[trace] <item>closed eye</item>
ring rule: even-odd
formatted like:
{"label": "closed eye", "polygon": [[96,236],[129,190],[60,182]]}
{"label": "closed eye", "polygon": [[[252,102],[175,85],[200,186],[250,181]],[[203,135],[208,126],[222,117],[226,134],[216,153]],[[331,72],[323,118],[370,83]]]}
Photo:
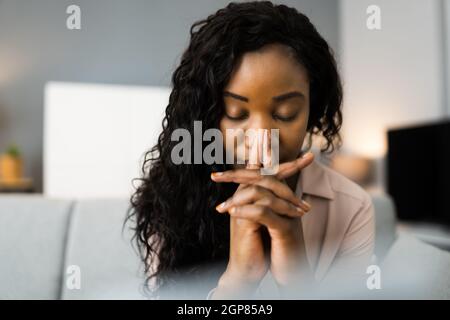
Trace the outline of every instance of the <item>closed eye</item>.
{"label": "closed eye", "polygon": [[229,114],[225,113],[225,116],[229,119],[235,121],[242,121],[248,118],[248,114],[245,113],[238,116],[230,116]]}
{"label": "closed eye", "polygon": [[279,120],[285,122],[289,122],[295,120],[298,114],[299,113],[296,113],[290,116],[283,116],[274,114],[273,117],[275,120]]}

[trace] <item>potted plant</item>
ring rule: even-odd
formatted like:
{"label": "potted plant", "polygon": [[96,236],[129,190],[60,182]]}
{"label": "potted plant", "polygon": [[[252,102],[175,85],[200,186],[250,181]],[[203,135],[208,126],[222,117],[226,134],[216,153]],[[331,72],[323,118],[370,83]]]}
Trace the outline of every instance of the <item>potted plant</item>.
{"label": "potted plant", "polygon": [[5,153],[0,156],[0,174],[1,180],[5,183],[13,183],[19,181],[22,177],[23,171],[23,167],[22,158],[19,150],[16,145],[10,145],[7,149]]}

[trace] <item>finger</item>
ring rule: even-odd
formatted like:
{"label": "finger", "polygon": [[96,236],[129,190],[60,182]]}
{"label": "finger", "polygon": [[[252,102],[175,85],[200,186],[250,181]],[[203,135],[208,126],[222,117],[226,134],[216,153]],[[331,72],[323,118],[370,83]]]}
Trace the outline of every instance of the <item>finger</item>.
{"label": "finger", "polygon": [[265,197],[269,197],[273,195],[271,191],[259,186],[255,185],[251,185],[246,188],[236,191],[234,195],[216,207],[217,211],[221,212],[225,212],[232,207],[239,205],[250,204],[259,200]]}
{"label": "finger", "polygon": [[239,177],[240,181],[244,181],[244,180],[248,183],[252,183],[262,178],[259,170],[260,166],[249,163],[245,169],[237,169],[229,170],[221,172],[213,172],[211,175],[211,179],[216,182],[234,182],[235,177]]}
{"label": "finger", "polygon": [[260,158],[261,143],[260,134],[260,130],[257,130],[255,133],[247,137],[249,143],[248,144],[248,162],[246,168],[249,169],[258,169],[261,167]]}
{"label": "finger", "polygon": [[[264,198],[273,199],[274,204],[273,211],[287,215],[297,215],[298,212],[303,215],[311,210],[312,206],[307,202],[305,200],[299,199],[294,195],[294,199],[290,200],[285,198],[280,197],[270,189],[262,187],[258,185],[247,186],[242,184],[239,186],[245,186],[239,190],[231,197],[217,206],[216,205],[216,210],[222,213],[227,211],[231,206],[247,204],[259,201]],[[268,200],[264,200],[261,204],[268,205],[272,203]],[[257,190],[261,187],[261,191]],[[286,191],[290,192],[290,189]]]}
{"label": "finger", "polygon": [[267,207],[271,209],[275,213],[284,216],[292,218],[296,218],[301,217],[307,213],[307,211],[300,207],[296,206],[289,202],[283,199],[274,196],[270,197],[265,197],[253,203],[256,205],[262,205]]}
{"label": "finger", "polygon": [[247,219],[264,225],[269,228],[275,228],[283,230],[288,228],[290,221],[275,213],[269,208],[265,206],[252,204],[254,205],[250,205],[236,206],[229,209],[228,212],[230,216],[240,218]]}
{"label": "finger", "polygon": [[311,207],[309,203],[300,199],[292,190],[288,185],[272,177],[266,177],[253,184],[260,186],[269,190],[276,196],[290,202],[296,206],[298,206],[304,210],[309,211]]}
{"label": "finger", "polygon": [[262,150],[263,160],[262,158],[263,167],[270,167],[272,164],[271,144],[271,135],[269,130],[265,130],[264,132],[262,148],[263,152]]}
{"label": "finger", "polygon": [[297,217],[302,216],[309,211],[310,207],[304,205],[300,206],[295,205],[290,202],[276,196],[272,191],[257,185],[252,185],[236,193],[230,198],[216,207],[217,211],[224,213],[232,207],[235,206],[240,206],[254,203],[270,207],[272,210],[278,214],[285,215],[291,217]]}
{"label": "finger", "polygon": [[246,182],[241,183],[250,183],[260,178],[262,176],[259,174],[261,166],[261,163],[257,162],[254,162],[254,160],[249,160],[247,164],[245,169],[237,169],[229,170],[222,172],[215,172],[211,173],[211,179],[216,182],[231,182],[230,177],[237,175],[246,178]]}
{"label": "finger", "polygon": [[284,179],[289,177],[300,171],[307,166],[312,163],[314,159],[314,155],[312,152],[308,152],[295,160],[281,164],[280,164],[277,175],[276,176],[277,179]]}
{"label": "finger", "polygon": [[[239,177],[239,181],[244,181],[244,180],[248,183],[253,183],[264,176],[260,173],[259,166],[251,167],[247,165],[247,169],[238,169],[230,170],[222,172],[213,172],[211,175],[212,180],[217,182],[237,182],[233,180],[234,179]],[[280,164],[278,172],[275,176],[278,180],[286,179],[307,166],[313,162],[314,158],[314,153],[309,152],[304,155],[292,161]],[[245,182],[238,182],[236,183],[243,183]]]}
{"label": "finger", "polygon": [[[277,196],[287,200],[298,206],[304,205],[301,201],[289,187],[289,186],[274,178],[269,176],[261,176],[258,178],[248,178],[249,174],[247,173],[240,176],[238,175],[234,176],[230,174],[228,178],[226,178],[224,182],[244,183],[249,184],[258,185],[265,188],[270,190]],[[244,175],[248,175],[245,178]]]}

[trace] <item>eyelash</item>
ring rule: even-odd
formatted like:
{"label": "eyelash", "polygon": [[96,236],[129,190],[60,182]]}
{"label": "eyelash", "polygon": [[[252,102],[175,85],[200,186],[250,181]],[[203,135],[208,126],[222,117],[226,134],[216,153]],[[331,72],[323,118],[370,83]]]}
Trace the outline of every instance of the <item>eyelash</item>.
{"label": "eyelash", "polygon": [[[288,117],[281,117],[274,115],[273,116],[274,119],[277,120],[284,122],[288,122],[292,121],[297,117],[297,113],[293,115]],[[245,115],[237,117],[232,117],[227,114],[224,115],[229,119],[233,121],[242,121],[244,120],[249,116]]]}
{"label": "eyelash", "polygon": [[297,116],[297,114],[294,114],[294,115],[287,117],[279,117],[275,115],[273,116],[274,118],[284,122],[289,122],[294,120]]}

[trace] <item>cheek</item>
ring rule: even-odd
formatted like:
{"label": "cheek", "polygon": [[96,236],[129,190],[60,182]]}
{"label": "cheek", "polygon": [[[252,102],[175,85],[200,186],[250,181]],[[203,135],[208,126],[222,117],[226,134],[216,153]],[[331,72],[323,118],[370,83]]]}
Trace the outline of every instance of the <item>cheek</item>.
{"label": "cheek", "polygon": [[226,129],[228,128],[225,120],[222,118],[219,123],[219,128],[222,134],[223,140],[224,145],[226,145]]}
{"label": "cheek", "polygon": [[292,160],[296,158],[298,154],[301,149],[306,135],[307,123],[307,117],[306,120],[302,118],[301,120],[297,121],[286,127],[280,128],[280,141],[282,149],[282,156],[287,159]]}
{"label": "cheek", "polygon": [[[227,138],[226,130],[229,129],[229,130],[242,129],[244,130],[246,128],[240,128],[240,126],[235,124],[236,123],[231,123],[231,121],[225,118],[219,122],[219,130],[221,131],[223,139],[223,147],[225,152],[232,152],[233,155],[234,153],[234,161],[238,160],[237,159],[237,151],[238,147],[236,138],[233,138],[233,135],[229,135]],[[232,167],[235,168],[243,168],[244,165],[239,165],[233,162]],[[227,161],[226,160],[224,157],[224,161]],[[226,154],[223,156],[226,157]]]}
{"label": "cheek", "polygon": [[224,118],[220,119],[219,128],[222,134],[224,146],[225,149],[227,149],[232,146],[233,146],[233,141],[227,141],[227,137],[226,132],[227,129],[234,129],[238,128],[236,126],[231,124],[230,121]]}

